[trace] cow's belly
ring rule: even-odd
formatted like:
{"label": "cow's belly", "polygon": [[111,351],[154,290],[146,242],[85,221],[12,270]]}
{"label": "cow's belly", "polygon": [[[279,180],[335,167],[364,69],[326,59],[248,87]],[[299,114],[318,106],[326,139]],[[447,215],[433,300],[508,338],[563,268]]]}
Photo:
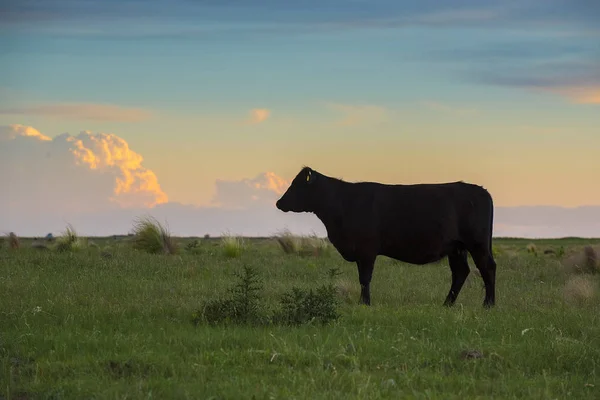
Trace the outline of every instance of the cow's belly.
{"label": "cow's belly", "polygon": [[391,235],[381,238],[380,254],[403,262],[421,265],[431,263],[439,260],[445,257],[452,249],[453,241],[439,232],[419,233],[408,233],[404,235]]}

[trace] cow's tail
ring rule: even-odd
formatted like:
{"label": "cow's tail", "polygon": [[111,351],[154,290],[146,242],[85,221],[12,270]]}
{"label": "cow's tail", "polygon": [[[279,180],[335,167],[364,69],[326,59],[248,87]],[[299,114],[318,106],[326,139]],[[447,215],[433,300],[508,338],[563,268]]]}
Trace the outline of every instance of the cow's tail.
{"label": "cow's tail", "polygon": [[489,216],[489,251],[491,256],[493,253],[493,248],[492,244],[493,236],[494,213],[494,204],[493,199],[489,193],[488,191],[490,207]]}

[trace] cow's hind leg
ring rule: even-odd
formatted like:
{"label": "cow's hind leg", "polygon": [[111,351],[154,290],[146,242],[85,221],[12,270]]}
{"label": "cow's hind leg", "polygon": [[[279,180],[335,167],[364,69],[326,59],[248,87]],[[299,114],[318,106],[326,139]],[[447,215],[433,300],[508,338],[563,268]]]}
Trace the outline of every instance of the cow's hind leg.
{"label": "cow's hind leg", "polygon": [[370,306],[370,284],[374,267],[375,257],[365,257],[358,260],[357,261],[358,272],[359,276],[359,281],[361,286],[361,290],[360,303]]}
{"label": "cow's hind leg", "polygon": [[495,304],[495,292],[496,264],[488,245],[475,248],[471,253],[474,261],[481,274],[481,276],[485,286],[485,296],[483,304],[484,308],[492,308]]}
{"label": "cow's hind leg", "polygon": [[467,259],[468,253],[464,250],[457,249],[448,255],[448,260],[452,275],[452,281],[450,290],[445,300],[444,305],[447,306],[452,306],[455,302],[470,272],[470,270]]}

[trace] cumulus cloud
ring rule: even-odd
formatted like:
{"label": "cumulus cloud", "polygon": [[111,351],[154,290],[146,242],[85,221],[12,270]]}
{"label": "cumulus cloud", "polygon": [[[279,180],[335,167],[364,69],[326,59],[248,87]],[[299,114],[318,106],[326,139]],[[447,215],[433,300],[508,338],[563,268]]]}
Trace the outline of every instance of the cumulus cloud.
{"label": "cumulus cloud", "polygon": [[328,103],[326,107],[343,115],[341,119],[337,120],[337,125],[348,126],[355,126],[367,122],[375,122],[383,120],[385,118],[387,111],[384,107],[373,105],[354,105],[334,103]]}
{"label": "cumulus cloud", "polygon": [[242,179],[235,181],[230,181],[217,179],[215,184],[216,188],[216,192],[212,200],[212,204],[221,207],[231,209],[237,209],[252,208],[258,206],[273,206],[275,202],[288,188],[290,182],[272,172],[266,172],[260,174],[253,178]]}
{"label": "cumulus cloud", "polygon": [[268,109],[260,108],[256,108],[258,109],[252,109],[250,112],[249,118],[246,120],[246,124],[257,124],[261,123],[265,121],[270,117],[271,111]]}
{"label": "cumulus cloud", "polygon": [[20,125],[0,126],[0,168],[3,172],[0,176],[0,186],[7,191],[0,199],[0,206],[6,210],[26,210],[31,213],[44,212],[60,213],[65,211],[80,212],[88,212],[114,208],[141,207],[151,207],[168,201],[168,197],[162,190],[154,173],[142,165],[143,157],[132,150],[125,140],[113,134],[99,133],[84,131],[75,136],[65,133],[53,138],[44,135],[32,127]]}
{"label": "cumulus cloud", "polygon": [[0,108],[0,114],[15,115],[34,115],[69,118],[98,121],[123,122],[136,122],[148,119],[151,115],[148,111],[137,108],[129,108],[106,104],[83,104],[50,104],[24,107],[4,108]]}

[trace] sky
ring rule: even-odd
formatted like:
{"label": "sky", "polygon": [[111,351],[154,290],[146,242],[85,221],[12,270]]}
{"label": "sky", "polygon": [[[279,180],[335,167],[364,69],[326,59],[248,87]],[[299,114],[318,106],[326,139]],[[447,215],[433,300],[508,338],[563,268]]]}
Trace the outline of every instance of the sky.
{"label": "sky", "polygon": [[600,2],[593,0],[498,1],[312,0],[299,1],[247,0],[5,0],[0,3],[0,121],[0,230],[36,236],[59,231],[69,222],[85,234],[113,234],[129,229],[132,217],[146,212],[167,221],[175,233],[198,235],[224,232],[263,235],[278,229],[325,232],[315,216],[283,214],[273,204],[303,165],[349,181],[367,180],[388,183],[414,183],[464,180],[482,185],[490,191],[497,207],[496,236],[600,236],[600,24]]}

